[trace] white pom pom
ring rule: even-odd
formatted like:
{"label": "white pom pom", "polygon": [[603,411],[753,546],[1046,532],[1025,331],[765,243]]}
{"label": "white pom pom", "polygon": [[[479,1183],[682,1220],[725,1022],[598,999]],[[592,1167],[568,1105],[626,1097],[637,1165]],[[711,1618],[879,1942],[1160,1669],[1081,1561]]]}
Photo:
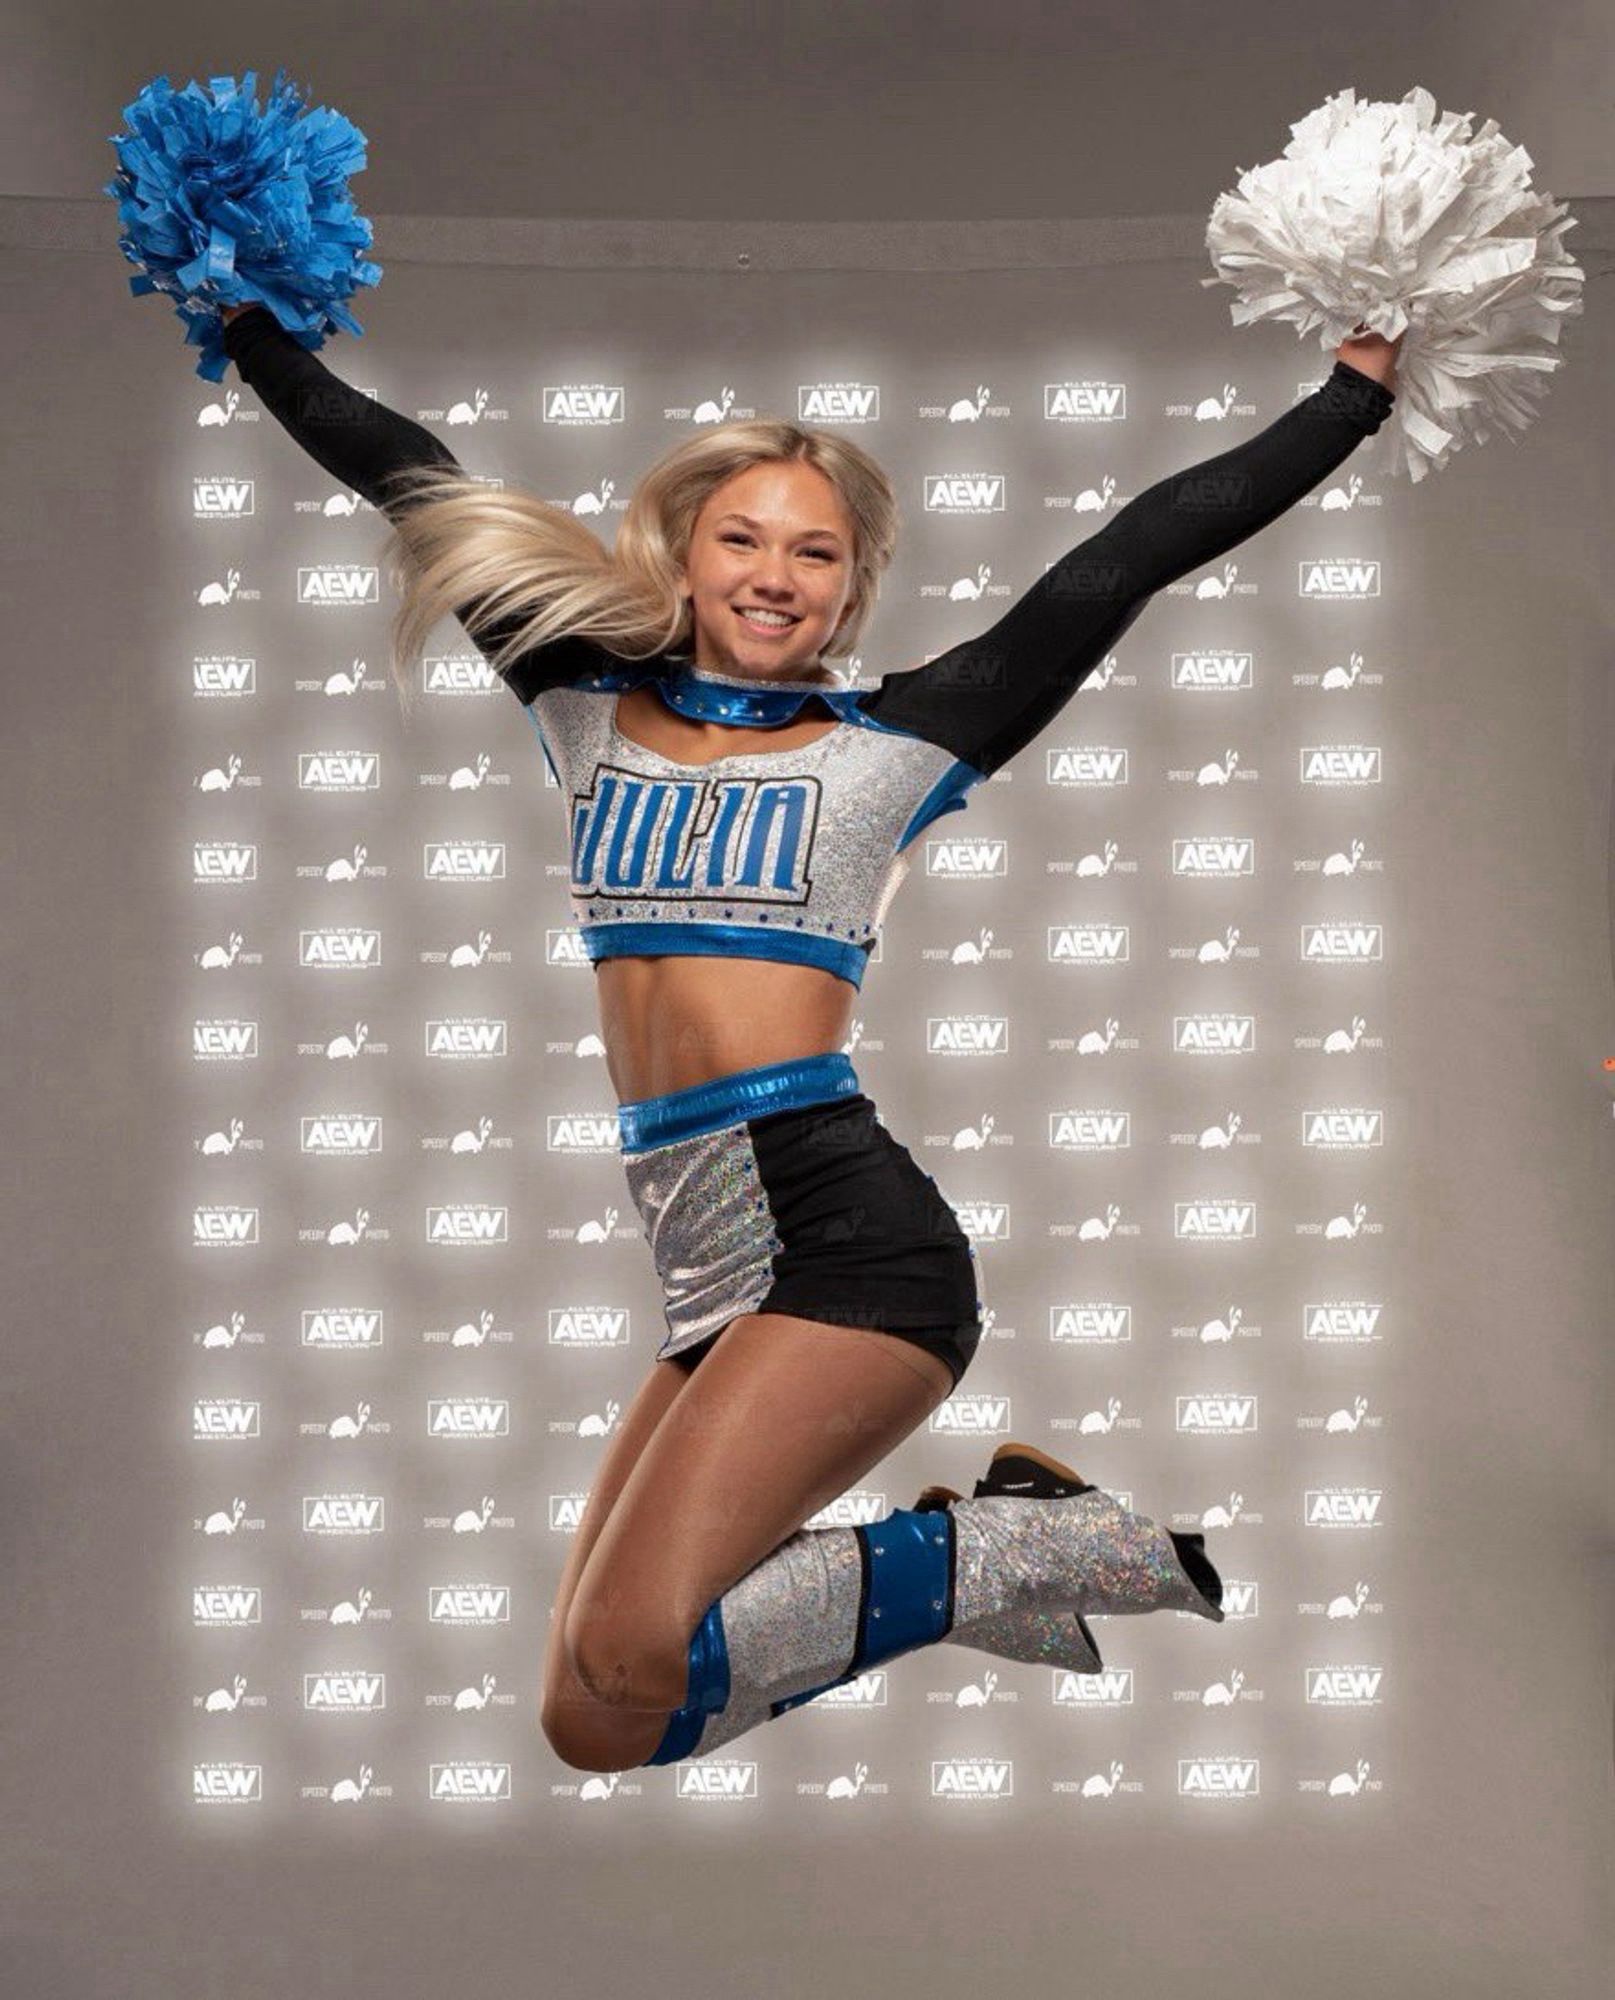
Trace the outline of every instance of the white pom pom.
{"label": "white pom pom", "polygon": [[1418,478],[1442,466],[1467,437],[1483,443],[1495,429],[1521,433],[1535,414],[1528,404],[1563,361],[1556,349],[1563,318],[1582,312],[1582,269],[1570,260],[1559,237],[1575,224],[1565,206],[1530,188],[1531,156],[1502,137],[1492,119],[1472,134],[1469,114],[1438,114],[1432,94],[1416,86],[1399,102],[1357,102],[1352,88],[1338,93],[1295,125],[1283,157],[1240,174],[1237,191],[1217,197],[1205,237],[1215,273],[1202,284],[1229,283],[1239,295],[1229,310],[1236,326],[1264,318],[1294,322],[1302,339],[1315,330],[1327,352],[1361,325],[1391,341],[1406,332],[1398,357],[1393,411],[1363,450],[1373,468]]}

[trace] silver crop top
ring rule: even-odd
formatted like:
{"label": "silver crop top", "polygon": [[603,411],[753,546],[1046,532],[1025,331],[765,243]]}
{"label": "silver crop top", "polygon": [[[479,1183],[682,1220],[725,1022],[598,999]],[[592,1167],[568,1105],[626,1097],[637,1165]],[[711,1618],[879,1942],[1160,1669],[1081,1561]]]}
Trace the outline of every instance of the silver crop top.
{"label": "silver crop top", "polygon": [[[529,713],[568,808],[574,908],[591,961],[618,955],[719,954],[817,964],[858,986],[916,835],[1032,741],[1068,702],[1157,591],[1243,542],[1330,475],[1391,411],[1395,394],[1340,359],[1329,376],[1256,434],[1143,490],[1086,539],[1055,559],[988,630],[866,689],[728,676],[673,653],[633,664],[577,634],[524,650],[503,675]],[[391,474],[422,462],[459,463],[432,431],[350,388],[260,305],[226,324],[225,349],[271,413],[322,467],[386,512]],[[614,727],[616,695],[649,679],[677,714],[762,728],[783,724],[817,700],[840,724],[804,748],[741,750],[701,766],[684,765],[631,742]],[[493,654],[510,634],[507,624],[480,620],[473,641]]]}
{"label": "silver crop top", "polygon": [[[635,666],[602,653],[598,672],[536,693],[527,709],[568,807],[573,910],[590,961],[621,955],[699,954],[769,959],[816,965],[859,986],[887,909],[910,864],[904,849],[940,814],[959,809],[986,774],[935,743],[883,724],[860,708],[861,692],[803,680],[759,681],[697,668],[682,655]],[[628,739],[614,724],[618,693],[648,680],[681,716],[758,727],[779,726],[816,699],[839,721],[810,744],[778,751],[747,748],[698,766],[677,762]]]}

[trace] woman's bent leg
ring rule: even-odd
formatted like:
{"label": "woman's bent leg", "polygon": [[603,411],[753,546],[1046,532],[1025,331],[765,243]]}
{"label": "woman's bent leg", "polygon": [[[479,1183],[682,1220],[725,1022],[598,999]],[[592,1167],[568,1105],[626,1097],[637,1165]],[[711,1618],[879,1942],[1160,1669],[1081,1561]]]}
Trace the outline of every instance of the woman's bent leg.
{"label": "woman's bent leg", "polygon": [[771,1314],[748,1314],[731,1322],[642,1451],[581,1571],[564,1634],[574,1677],[546,1718],[546,1735],[566,1761],[594,1770],[626,1769],[647,1761],[688,1692],[691,1638],[716,1600],[899,1444],[951,1391],[950,1369],[940,1356],[882,1333]]}

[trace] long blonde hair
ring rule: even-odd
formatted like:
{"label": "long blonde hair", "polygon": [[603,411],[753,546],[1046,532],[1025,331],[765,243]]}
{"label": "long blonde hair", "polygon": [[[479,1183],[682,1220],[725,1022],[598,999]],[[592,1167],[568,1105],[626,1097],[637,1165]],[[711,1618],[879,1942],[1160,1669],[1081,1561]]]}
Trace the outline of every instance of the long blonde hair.
{"label": "long blonde hair", "polygon": [[[802,460],[834,485],[854,525],[853,576],[847,611],[823,651],[825,657],[850,655],[877,598],[879,582],[895,551],[900,516],[891,482],[875,458],[848,439],[779,419],[728,422],[677,444],[652,465],[635,487],[610,550],[579,518],[516,487],[498,488],[443,462],[411,467],[391,476],[387,512],[393,528],[382,553],[402,600],[392,630],[392,671],[408,708],[411,671],[433,626],[445,615],[456,614],[498,672],[529,649],[567,636],[589,637],[628,661],[681,650],[693,640],[693,612],[678,583],[701,507],[724,481],[758,462]],[[495,624],[505,632],[496,645],[482,642]]]}

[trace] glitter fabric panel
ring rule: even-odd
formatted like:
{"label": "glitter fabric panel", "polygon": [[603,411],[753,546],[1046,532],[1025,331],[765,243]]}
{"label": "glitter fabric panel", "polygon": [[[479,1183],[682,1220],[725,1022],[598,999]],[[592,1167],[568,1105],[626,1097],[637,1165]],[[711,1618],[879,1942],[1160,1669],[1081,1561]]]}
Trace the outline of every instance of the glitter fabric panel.
{"label": "glitter fabric panel", "polygon": [[658,1360],[696,1344],[740,1314],[755,1310],[773,1285],[773,1258],[783,1247],[769,1208],[748,1129],[743,1122],[715,1132],[700,1134],[622,1157],[630,1193],[640,1215],[662,1286],[669,1334],[658,1351]]}
{"label": "glitter fabric panel", "polygon": [[1088,1675],[1102,1671],[1102,1657],[1087,1641],[1069,1610],[1032,1604],[994,1616],[978,1618],[965,1627],[956,1624],[943,1641],[1016,1662],[1060,1668]]}
{"label": "glitter fabric panel", "polygon": [[854,1531],[839,1528],[797,1531],[736,1584],[720,1601],[729,1665],[731,1696],[724,1711],[708,1716],[692,1755],[707,1755],[769,1718],[771,1703],[834,1681],[850,1667],[857,1641],[863,1563]]}
{"label": "glitter fabric panel", "polygon": [[967,1633],[974,1621],[1014,1613],[1066,1610],[1080,1614],[1141,1614],[1164,1609],[1182,1610],[1222,1623],[1225,1614],[1202,1595],[1182,1567],[1170,1536],[1149,1518],[1127,1510],[1105,1491],[1095,1489],[1068,1498],[1036,1499],[996,1496],[954,1501],[951,1510],[956,1526],[955,1638]]}

